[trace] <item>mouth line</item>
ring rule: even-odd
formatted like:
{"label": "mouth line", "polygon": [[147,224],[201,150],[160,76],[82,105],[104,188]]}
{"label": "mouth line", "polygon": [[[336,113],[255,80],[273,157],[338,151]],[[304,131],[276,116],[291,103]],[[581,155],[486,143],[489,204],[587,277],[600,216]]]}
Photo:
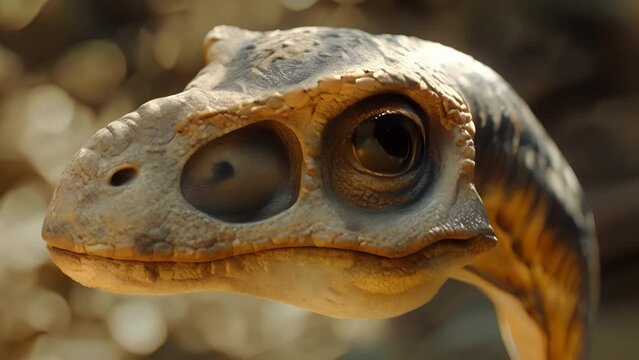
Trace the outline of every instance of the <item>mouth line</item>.
{"label": "mouth line", "polygon": [[464,251],[478,254],[490,250],[495,246],[497,240],[494,236],[479,235],[469,238],[446,238],[435,241],[417,250],[404,255],[394,257],[359,249],[336,247],[329,247],[308,245],[288,246],[281,246],[242,253],[230,254],[232,255],[203,259],[199,259],[195,258],[191,259],[151,258],[129,257],[125,258],[105,255],[84,251],[77,251],[61,247],[47,243],[47,249],[51,252],[59,252],[64,254],[97,258],[114,261],[146,263],[182,263],[186,264],[191,263],[203,263],[221,261],[227,260],[232,258],[255,254],[263,254],[280,250],[291,250],[320,249],[324,251],[339,253],[350,253],[359,254],[387,261],[401,261],[417,257],[426,257],[428,258],[439,255],[445,252],[457,252]]}
{"label": "mouth line", "polygon": [[123,260],[63,250],[52,246],[48,247],[50,257],[61,271],[84,286],[122,294],[160,295],[209,291],[222,291],[248,295],[278,301],[330,316],[345,318],[384,318],[395,316],[418,307],[428,301],[445,281],[452,270],[466,266],[477,255],[494,247],[495,241],[486,236],[479,236],[467,240],[443,239],[405,257],[389,258],[361,251],[314,246],[279,248],[231,256],[222,259],[194,262]]}

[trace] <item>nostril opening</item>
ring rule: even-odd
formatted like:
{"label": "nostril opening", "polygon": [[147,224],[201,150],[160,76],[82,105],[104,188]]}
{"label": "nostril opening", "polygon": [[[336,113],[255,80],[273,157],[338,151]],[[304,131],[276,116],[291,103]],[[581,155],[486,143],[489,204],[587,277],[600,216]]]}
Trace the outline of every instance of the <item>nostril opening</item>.
{"label": "nostril opening", "polygon": [[135,178],[137,174],[137,170],[132,167],[127,167],[121,169],[117,171],[111,176],[110,183],[111,185],[116,187],[125,185],[130,182]]}

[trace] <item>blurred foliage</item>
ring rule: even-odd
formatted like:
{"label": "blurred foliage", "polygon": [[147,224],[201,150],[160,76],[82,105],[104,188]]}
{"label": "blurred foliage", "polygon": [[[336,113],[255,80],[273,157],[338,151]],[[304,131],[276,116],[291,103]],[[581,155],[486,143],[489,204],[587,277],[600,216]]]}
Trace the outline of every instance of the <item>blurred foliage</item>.
{"label": "blurred foliage", "polygon": [[448,284],[430,305],[390,321],[337,321],[279,304],[226,294],[201,294],[155,298],[120,296],[84,288],[70,281],[51,264],[38,233],[47,203],[65,163],[93,132],[150,99],[180,91],[203,65],[202,38],[216,24],[229,24],[260,30],[310,25],[353,27],[376,33],[399,33],[438,41],[468,53],[496,69],[526,99],[570,161],[581,180],[598,223],[602,258],[602,304],[594,344],[595,358],[630,358],[639,352],[637,343],[639,254],[639,224],[633,217],[639,210],[639,150],[635,140],[639,128],[639,2],[632,0],[516,0],[402,0],[243,0],[239,1],[171,0],[23,0],[0,0],[0,359],[131,359],[145,357],[160,359],[274,359],[283,358],[406,359],[505,358],[492,309],[479,294],[459,284]]}

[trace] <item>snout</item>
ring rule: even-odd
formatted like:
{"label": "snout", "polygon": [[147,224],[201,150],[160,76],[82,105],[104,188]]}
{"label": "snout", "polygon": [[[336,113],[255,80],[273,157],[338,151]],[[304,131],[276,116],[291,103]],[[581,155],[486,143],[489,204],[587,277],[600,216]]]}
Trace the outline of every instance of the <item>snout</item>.
{"label": "snout", "polygon": [[[100,137],[93,137],[83,148],[78,151],[63,173],[59,184],[55,190],[44,219],[41,234],[47,246],[79,253],[90,253],[109,256],[115,247],[111,244],[118,233],[109,233],[108,228],[121,229],[123,233],[130,229],[130,224],[134,222],[139,213],[133,205],[135,196],[139,167],[128,162],[124,162],[116,157],[107,156],[94,148],[95,139]],[[122,239],[116,239],[115,244],[122,243]],[[128,243],[122,246],[130,247]]]}
{"label": "snout", "polygon": [[69,233],[58,223],[51,221],[46,221],[43,227],[42,232],[42,237],[47,244],[47,246],[70,251],[77,252],[80,250],[76,248],[73,239]]}
{"label": "snout", "polygon": [[77,206],[77,193],[71,189],[67,188],[65,179],[63,175],[63,180],[60,185],[56,188],[44,218],[41,235],[48,246],[71,251],[76,252],[80,250],[76,245],[71,234],[71,225],[78,222],[76,214],[74,210]]}

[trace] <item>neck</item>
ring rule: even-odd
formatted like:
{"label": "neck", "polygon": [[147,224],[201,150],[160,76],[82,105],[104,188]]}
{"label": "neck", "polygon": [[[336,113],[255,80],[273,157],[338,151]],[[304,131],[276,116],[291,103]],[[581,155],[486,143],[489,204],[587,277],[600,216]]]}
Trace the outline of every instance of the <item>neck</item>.
{"label": "neck", "polygon": [[548,335],[545,330],[527,311],[526,307],[516,295],[502,289],[471,270],[467,269],[463,269],[453,275],[456,280],[464,282],[474,286],[488,296],[494,304],[498,319],[499,329],[507,351],[511,359],[546,359],[548,352]]}
{"label": "neck", "polygon": [[584,357],[588,319],[589,293],[589,278],[580,253],[571,248],[562,236],[568,234],[549,223],[550,206],[540,195],[524,190],[514,190],[505,197],[501,191],[485,192],[482,196],[498,240],[496,247],[456,274],[454,278],[477,287],[491,299],[495,305],[503,340],[512,359],[579,359]]}

